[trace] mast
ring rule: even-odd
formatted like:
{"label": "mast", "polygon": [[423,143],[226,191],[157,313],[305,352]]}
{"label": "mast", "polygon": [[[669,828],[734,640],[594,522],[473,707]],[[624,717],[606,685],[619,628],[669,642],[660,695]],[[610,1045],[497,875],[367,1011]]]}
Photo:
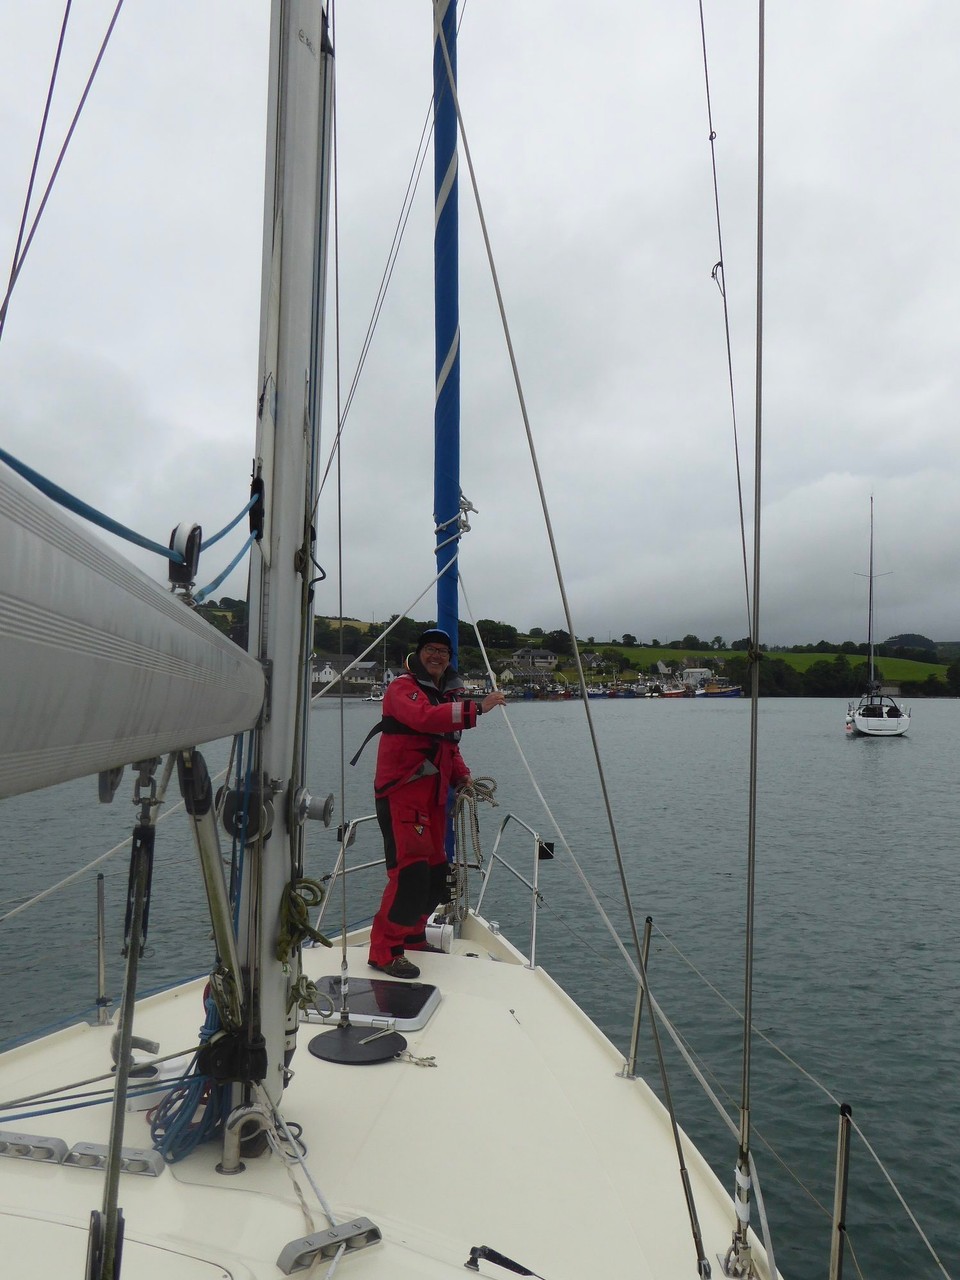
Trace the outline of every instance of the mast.
{"label": "mast", "polygon": [[[434,144],[435,212],[434,260],[435,286],[435,452],[434,497],[438,572],[455,560],[459,546],[458,526],[460,502],[460,389],[458,263],[458,165],[455,91],[456,77],[456,0],[434,0]],[[449,633],[452,643],[452,660],[456,666],[458,643],[458,572],[455,563],[437,580],[437,626]]]}
{"label": "mast", "polygon": [[257,430],[254,489],[262,494],[262,535],[251,566],[248,650],[265,668],[268,692],[264,717],[250,748],[251,787],[240,922],[241,953],[252,993],[245,1034],[252,1061],[259,1051],[266,1057],[265,1089],[274,1102],[280,1101],[285,1079],[284,1051],[292,1051],[297,1009],[288,1023],[287,992],[296,972],[276,955],[281,906],[287,885],[302,873],[302,828],[295,815],[304,780],[312,639],[312,526],[317,480],[333,75],[333,59],[324,0],[272,0]]}
{"label": "mast", "polygon": [[873,623],[874,606],[873,597],[874,571],[874,500],[872,494],[870,500],[870,538],[868,568],[869,585],[868,590],[868,639],[869,669],[868,688],[872,693],[874,682],[874,656]]}

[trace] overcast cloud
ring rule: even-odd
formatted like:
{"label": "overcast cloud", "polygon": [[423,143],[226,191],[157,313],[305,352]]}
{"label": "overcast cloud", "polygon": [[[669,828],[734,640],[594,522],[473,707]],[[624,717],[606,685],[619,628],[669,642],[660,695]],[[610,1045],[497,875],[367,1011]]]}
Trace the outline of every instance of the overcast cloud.
{"label": "overcast cloud", "polygon": [[[471,0],[462,6],[459,70],[461,106],[578,635],[741,638],[748,631],[721,295],[710,276],[718,255],[698,5],[692,1]],[[957,639],[955,519],[960,508],[956,100],[960,78],[960,6],[911,0],[810,0],[767,4],[761,639],[768,643],[865,639],[869,498],[876,510],[877,631]],[[161,543],[184,517],[217,531],[246,503],[255,427],[268,7],[266,0],[128,1],[20,279],[0,346],[3,446],[95,506]],[[324,491],[318,556],[330,575],[316,599],[320,613],[338,612],[340,559],[344,613],[377,620],[407,609],[432,578],[432,168],[428,167],[346,430],[341,469],[343,552],[337,550],[336,485]],[[429,105],[433,28],[428,0],[342,0],[337,8],[340,277],[339,362],[344,388],[352,377]],[[465,165],[461,158],[463,491],[478,510],[462,549],[463,580],[474,614],[527,626],[565,626]],[[757,4],[705,0],[705,16],[749,554],[752,550],[756,321]],[[10,263],[62,12],[61,1],[34,0],[0,9],[0,254]],[[114,3],[74,4],[43,182]],[[213,579],[243,540],[239,531],[204,557],[200,583]],[[328,403],[334,406],[337,326],[329,313]],[[238,574],[215,594],[245,594]],[[433,616],[432,592],[412,614]]]}

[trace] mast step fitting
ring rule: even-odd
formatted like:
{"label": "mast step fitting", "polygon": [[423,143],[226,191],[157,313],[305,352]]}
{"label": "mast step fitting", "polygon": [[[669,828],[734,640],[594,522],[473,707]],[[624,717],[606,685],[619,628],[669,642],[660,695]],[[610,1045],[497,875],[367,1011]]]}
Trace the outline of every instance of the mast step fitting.
{"label": "mast step fitting", "polygon": [[332,1259],[344,1245],[347,1253],[381,1242],[382,1234],[378,1227],[365,1217],[359,1217],[349,1222],[290,1242],[282,1251],[277,1260],[277,1266],[286,1276],[310,1267],[316,1258]]}

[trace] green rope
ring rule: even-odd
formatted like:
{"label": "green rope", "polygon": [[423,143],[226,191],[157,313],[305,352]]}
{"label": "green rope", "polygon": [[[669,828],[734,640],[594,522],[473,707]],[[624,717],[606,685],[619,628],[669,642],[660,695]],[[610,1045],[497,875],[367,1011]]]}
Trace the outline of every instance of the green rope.
{"label": "green rope", "polygon": [[309,920],[309,909],[321,904],[325,891],[319,882],[304,877],[290,882],[285,888],[280,910],[280,928],[275,954],[279,962],[289,963],[306,938],[330,948],[333,943],[313,927]]}

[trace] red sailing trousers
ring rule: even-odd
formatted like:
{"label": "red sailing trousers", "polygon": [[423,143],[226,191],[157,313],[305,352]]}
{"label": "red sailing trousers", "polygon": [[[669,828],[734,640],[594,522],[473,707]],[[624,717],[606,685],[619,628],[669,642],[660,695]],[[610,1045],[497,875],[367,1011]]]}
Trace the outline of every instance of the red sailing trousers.
{"label": "red sailing trousers", "polygon": [[437,801],[437,779],[435,775],[399,788],[397,792],[376,801],[376,811],[384,842],[387,884],[371,929],[369,959],[373,965],[385,965],[406,950],[422,949],[426,942],[425,927],[428,916],[442,901],[448,900],[447,873],[448,866],[445,849],[446,804]]}

